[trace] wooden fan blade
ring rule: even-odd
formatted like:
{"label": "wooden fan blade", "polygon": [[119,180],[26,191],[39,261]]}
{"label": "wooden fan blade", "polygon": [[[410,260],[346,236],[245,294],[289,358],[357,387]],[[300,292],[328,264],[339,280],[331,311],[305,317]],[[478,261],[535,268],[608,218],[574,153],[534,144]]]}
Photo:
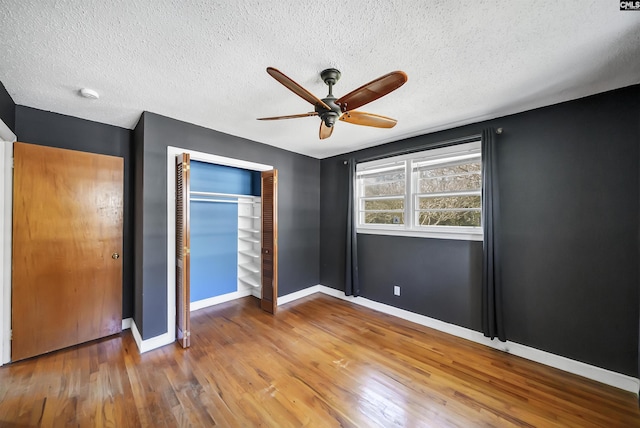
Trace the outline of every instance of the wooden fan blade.
{"label": "wooden fan blade", "polygon": [[312,116],[318,116],[318,112],[311,112],[307,113],[300,114],[281,116],[273,117],[257,118],[257,120],[275,120],[288,119],[305,117]]}
{"label": "wooden fan blade", "polygon": [[321,139],[325,139],[330,137],[333,131],[334,126],[330,127],[329,127],[325,125],[324,121],[321,121],[321,123],[319,133],[319,138]]}
{"label": "wooden fan blade", "polygon": [[387,117],[375,114],[368,113],[357,111],[348,111],[341,115],[340,120],[348,122],[353,124],[367,126],[382,128],[391,128],[395,126],[397,122],[397,120]]}
{"label": "wooden fan blade", "polygon": [[315,96],[300,85],[278,70],[272,67],[268,67],[267,72],[275,79],[290,90],[299,96],[313,105],[319,105],[326,109],[331,110],[331,108],[320,99]]}
{"label": "wooden fan blade", "polygon": [[385,75],[366,84],[347,94],[336,100],[336,104],[340,105],[342,111],[351,111],[375,100],[389,93],[403,85],[408,79],[407,75],[402,71],[395,71]]}

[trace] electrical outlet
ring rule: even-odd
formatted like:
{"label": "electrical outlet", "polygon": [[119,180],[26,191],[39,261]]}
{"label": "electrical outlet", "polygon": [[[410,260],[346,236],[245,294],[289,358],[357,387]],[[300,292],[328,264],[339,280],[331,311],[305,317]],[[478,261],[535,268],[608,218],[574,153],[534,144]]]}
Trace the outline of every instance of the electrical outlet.
{"label": "electrical outlet", "polygon": [[394,295],[396,296],[400,296],[400,286],[396,286],[398,285],[394,286]]}

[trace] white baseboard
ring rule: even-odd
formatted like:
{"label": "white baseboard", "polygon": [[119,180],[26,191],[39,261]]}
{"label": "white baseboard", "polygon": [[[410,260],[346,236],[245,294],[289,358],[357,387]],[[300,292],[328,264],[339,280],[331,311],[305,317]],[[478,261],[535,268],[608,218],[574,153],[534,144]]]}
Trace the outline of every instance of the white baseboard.
{"label": "white baseboard", "polygon": [[[282,305],[291,302],[318,292],[322,292],[322,285],[315,285],[286,295],[284,296],[278,297],[277,301],[277,305]],[[327,286],[323,288],[328,288]]]}
{"label": "white baseboard", "polygon": [[533,361],[587,378],[637,394],[640,388],[640,380],[636,378],[571,359],[517,343],[508,341],[502,342],[485,337],[482,333],[405,310],[389,305],[377,302],[361,297],[346,296],[342,291],[321,285],[316,285],[278,298],[278,304],[284,304],[314,293],[319,292],[403,319],[496,349]]}
{"label": "white baseboard", "polygon": [[[133,319],[130,318],[123,320],[123,328],[124,330],[126,321],[128,325],[127,329],[130,328],[139,351],[141,354],[166,345],[172,344],[175,340],[175,334],[166,333],[149,339],[143,340]],[[248,289],[214,297],[190,303],[190,310],[192,311],[244,297],[257,294],[254,290]]]}
{"label": "white baseboard", "polygon": [[122,330],[130,329],[132,324],[133,320],[132,318],[127,318],[122,320]]}
{"label": "white baseboard", "polygon": [[138,348],[139,352],[143,352],[141,351],[142,345],[142,339],[138,329],[137,328],[135,321],[132,321],[131,330],[131,332],[134,338],[134,340]]}
{"label": "white baseboard", "polygon": [[250,288],[245,290],[241,290],[201,300],[190,303],[190,311],[193,311],[229,301],[248,296],[254,294]]}
{"label": "white baseboard", "polygon": [[171,344],[175,341],[175,337],[168,332],[158,336],[149,339],[143,340],[136,325],[134,320],[132,320],[131,325],[131,331],[139,351],[141,354],[166,345]]}

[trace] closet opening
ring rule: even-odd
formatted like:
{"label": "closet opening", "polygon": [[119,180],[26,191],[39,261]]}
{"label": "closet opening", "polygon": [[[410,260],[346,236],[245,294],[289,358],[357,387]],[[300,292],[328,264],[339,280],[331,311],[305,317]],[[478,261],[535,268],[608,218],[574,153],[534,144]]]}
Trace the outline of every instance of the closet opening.
{"label": "closet opening", "polygon": [[[173,199],[168,198],[168,229],[174,229],[168,233],[168,319],[176,323],[169,328],[181,346],[190,347],[190,312],[224,302],[251,295],[261,300],[261,307],[270,313],[275,313],[277,298],[277,172],[270,166],[170,147],[168,151],[168,162],[172,157],[173,183],[168,182],[168,190],[174,188]],[[263,206],[263,192],[267,207]],[[176,312],[171,314],[171,305]]]}

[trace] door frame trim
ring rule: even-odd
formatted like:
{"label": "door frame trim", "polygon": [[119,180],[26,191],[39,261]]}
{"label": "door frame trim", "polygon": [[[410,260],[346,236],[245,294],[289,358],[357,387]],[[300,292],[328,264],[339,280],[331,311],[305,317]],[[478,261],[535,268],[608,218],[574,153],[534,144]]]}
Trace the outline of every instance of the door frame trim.
{"label": "door frame trim", "polygon": [[4,168],[0,176],[0,243],[0,280],[2,285],[0,289],[0,366],[10,362],[11,343],[10,339],[11,331],[11,261],[12,241],[13,175],[13,143],[18,140],[16,136],[0,118],[0,164]]}
{"label": "door frame trim", "polygon": [[167,202],[166,206],[167,212],[167,330],[164,334],[144,340],[140,339],[140,343],[136,342],[141,353],[175,342],[175,285],[175,189],[175,157],[182,153],[189,153],[192,160],[262,172],[275,169],[272,165],[263,164],[191,150],[167,145]]}

